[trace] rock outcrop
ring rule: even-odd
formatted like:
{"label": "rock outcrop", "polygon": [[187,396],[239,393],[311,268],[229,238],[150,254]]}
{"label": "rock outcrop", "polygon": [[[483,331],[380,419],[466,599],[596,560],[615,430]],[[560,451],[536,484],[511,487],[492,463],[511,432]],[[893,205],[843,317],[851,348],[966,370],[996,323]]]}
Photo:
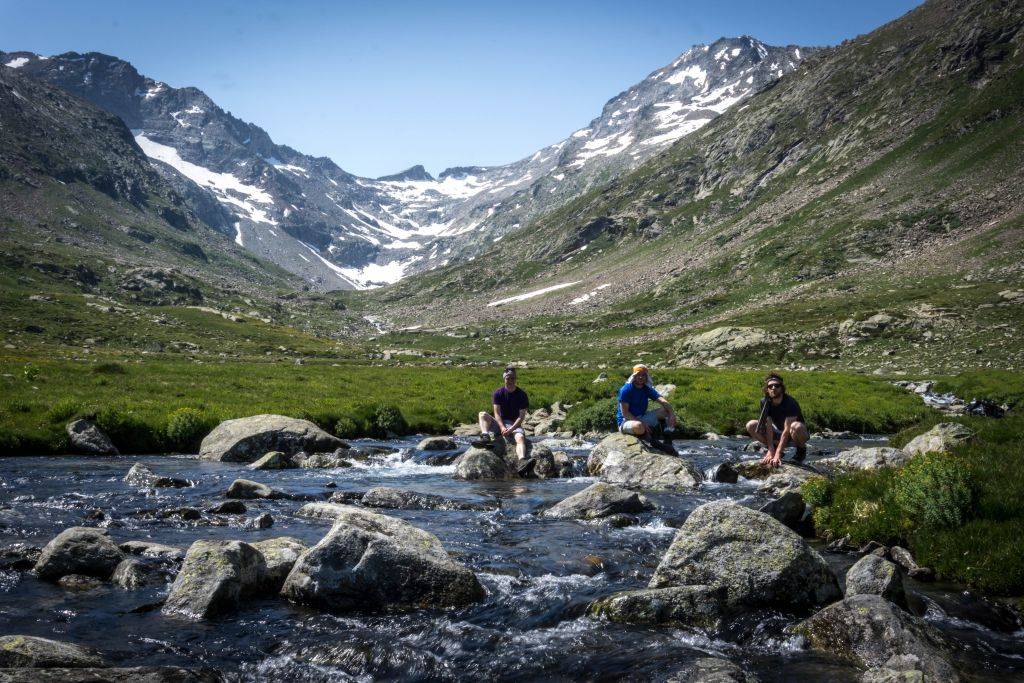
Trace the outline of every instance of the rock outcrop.
{"label": "rock outcrop", "polygon": [[484,597],[484,591],[474,573],[451,558],[436,537],[401,520],[349,506],[339,514],[331,530],[322,540],[301,556],[289,574],[281,591],[283,595],[294,602],[338,611],[425,607],[450,607],[466,605]]}
{"label": "rock outcrop", "polygon": [[600,477],[606,482],[632,488],[655,490],[683,490],[696,488],[703,479],[702,474],[688,461],[679,457],[646,452],[635,454],[619,451],[611,451],[604,459],[600,469]]}
{"label": "rock outcrop", "polygon": [[878,595],[905,609],[907,604],[901,571],[894,563],[874,554],[868,554],[856,562],[848,571],[846,575],[846,598],[856,595]]}
{"label": "rock outcrop", "polygon": [[906,451],[889,447],[855,447],[843,451],[834,456],[817,460],[815,466],[829,473],[838,473],[862,470],[872,470],[887,467],[898,467],[903,465],[912,457]]}
{"label": "rock outcrop", "polygon": [[297,467],[290,457],[279,451],[271,451],[249,464],[248,468],[254,470],[266,470],[289,469]]}
{"label": "rock outcrop", "polygon": [[346,443],[322,430],[310,421],[269,414],[262,414],[222,422],[202,440],[199,457],[206,460],[233,462],[253,462],[270,451],[279,451],[287,455],[292,455],[300,451],[313,452],[322,452],[349,447]]}
{"label": "rock outcrop", "polygon": [[902,449],[911,456],[914,456],[929,452],[947,452],[973,437],[974,432],[960,423],[940,423],[934,426],[926,432],[914,438]]}
{"label": "rock outcrop", "polygon": [[163,609],[164,614],[180,616],[194,620],[208,619],[232,613],[237,610],[241,596],[259,593],[265,579],[266,565],[263,555],[250,544],[237,541],[216,541],[198,540],[193,543],[186,554],[184,562],[171,588]]}
{"label": "rock outcrop", "polygon": [[544,512],[544,516],[552,518],[593,520],[616,514],[633,514],[651,510],[655,507],[643,496],[615,485],[602,482],[598,482],[563,500]]}
{"label": "rock outcrop", "polygon": [[99,667],[104,665],[104,661],[99,655],[76,644],[39,637],[23,635],[0,635],[0,668],[24,667],[29,668],[56,667],[74,668],[83,667]]}
{"label": "rock outcrop", "polygon": [[458,443],[451,437],[436,436],[432,437],[427,437],[421,440],[416,446],[417,450],[434,451],[456,450],[459,446]]}
{"label": "rock outcrop", "polygon": [[455,468],[454,477],[458,479],[471,480],[496,480],[510,478],[513,474],[505,460],[501,455],[486,449],[472,447],[456,459],[454,464]]}

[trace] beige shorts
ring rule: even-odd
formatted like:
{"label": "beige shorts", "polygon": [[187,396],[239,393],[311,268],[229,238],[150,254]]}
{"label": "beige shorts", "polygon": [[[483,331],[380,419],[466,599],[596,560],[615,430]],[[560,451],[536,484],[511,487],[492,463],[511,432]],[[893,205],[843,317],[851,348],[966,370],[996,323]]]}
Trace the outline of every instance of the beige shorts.
{"label": "beige shorts", "polygon": [[640,425],[645,424],[653,428],[658,426],[659,420],[656,411],[648,411],[638,420],[626,420],[619,426],[619,431],[624,434],[633,435],[640,426]]}

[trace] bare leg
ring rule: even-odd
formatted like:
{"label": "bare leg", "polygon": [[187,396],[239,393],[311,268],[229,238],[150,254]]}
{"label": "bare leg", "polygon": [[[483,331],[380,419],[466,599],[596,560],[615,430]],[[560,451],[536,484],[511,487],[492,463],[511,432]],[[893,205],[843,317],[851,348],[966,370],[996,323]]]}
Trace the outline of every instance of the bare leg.
{"label": "bare leg", "polygon": [[800,422],[794,422],[790,424],[789,435],[791,439],[797,447],[804,447],[809,439],[809,433],[805,425]]}
{"label": "bare leg", "polygon": [[497,422],[493,416],[489,413],[481,411],[478,415],[478,421],[481,432],[481,434],[500,432],[497,428]]}
{"label": "bare leg", "polygon": [[526,457],[526,440],[523,434],[516,433],[515,435],[516,451],[518,460],[523,461]]}
{"label": "bare leg", "polygon": [[759,432],[757,428],[758,424],[758,420],[752,420],[747,423],[746,428],[749,435],[767,447],[769,445],[768,442],[767,432]]}

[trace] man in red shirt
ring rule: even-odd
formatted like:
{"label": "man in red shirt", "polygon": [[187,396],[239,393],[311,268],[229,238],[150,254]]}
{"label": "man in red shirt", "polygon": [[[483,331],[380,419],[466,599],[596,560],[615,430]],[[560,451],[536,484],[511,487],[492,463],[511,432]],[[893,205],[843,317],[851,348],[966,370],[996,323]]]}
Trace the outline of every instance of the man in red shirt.
{"label": "man in red shirt", "polygon": [[525,420],[529,404],[528,396],[525,391],[516,385],[517,375],[514,367],[506,367],[503,373],[504,384],[492,393],[492,401],[493,415],[482,411],[478,415],[481,432],[481,439],[473,444],[485,447],[493,446],[493,439],[500,436],[509,441],[514,441],[519,461],[526,458],[526,437],[522,425]]}

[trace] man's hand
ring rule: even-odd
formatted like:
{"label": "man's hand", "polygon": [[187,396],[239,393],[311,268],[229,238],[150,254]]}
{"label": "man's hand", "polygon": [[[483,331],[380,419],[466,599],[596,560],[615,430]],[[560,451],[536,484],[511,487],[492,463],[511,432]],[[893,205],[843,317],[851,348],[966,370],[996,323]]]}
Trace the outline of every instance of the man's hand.
{"label": "man's hand", "polygon": [[774,458],[774,453],[772,450],[768,450],[765,454],[760,461],[761,464],[767,465],[771,465]]}
{"label": "man's hand", "polygon": [[508,436],[508,435],[511,431],[511,427],[502,427],[501,432],[502,436]]}

